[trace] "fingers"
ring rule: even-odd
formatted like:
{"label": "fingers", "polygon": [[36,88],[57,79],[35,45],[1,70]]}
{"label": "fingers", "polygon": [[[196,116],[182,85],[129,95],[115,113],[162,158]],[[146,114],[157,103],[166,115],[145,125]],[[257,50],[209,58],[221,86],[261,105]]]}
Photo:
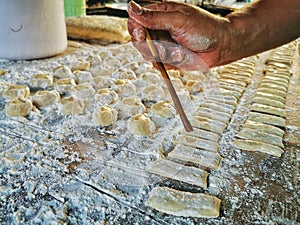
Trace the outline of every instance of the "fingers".
{"label": "fingers", "polygon": [[155,30],[166,30],[170,32],[173,30],[175,30],[179,27],[183,26],[186,20],[186,16],[183,12],[182,10],[177,11],[159,11],[151,10],[147,8],[143,8],[134,2],[132,0],[128,5],[128,11],[130,18],[134,20],[136,22],[147,28]]}

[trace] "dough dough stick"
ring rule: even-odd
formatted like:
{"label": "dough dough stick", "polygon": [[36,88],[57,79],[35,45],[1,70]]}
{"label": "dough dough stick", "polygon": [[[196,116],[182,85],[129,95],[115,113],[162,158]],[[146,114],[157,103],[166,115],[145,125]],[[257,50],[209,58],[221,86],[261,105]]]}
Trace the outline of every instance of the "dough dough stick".
{"label": "dough dough stick", "polygon": [[183,124],[186,131],[188,132],[193,131],[193,130],[192,126],[185,113],[183,109],[180,101],[173,86],[169,76],[164,66],[159,57],[159,55],[156,48],[151,40],[152,40],[150,34],[146,28],[146,41],[150,50],[160,71],[164,79],[169,92],[171,96],[176,109],[177,109],[178,112]]}

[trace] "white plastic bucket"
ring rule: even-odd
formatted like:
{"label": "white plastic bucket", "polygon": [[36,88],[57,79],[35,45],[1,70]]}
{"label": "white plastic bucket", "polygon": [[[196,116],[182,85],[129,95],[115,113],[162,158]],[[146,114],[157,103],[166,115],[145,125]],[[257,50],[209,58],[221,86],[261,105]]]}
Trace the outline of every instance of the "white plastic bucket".
{"label": "white plastic bucket", "polygon": [[13,59],[13,60],[24,59],[34,59],[48,57],[56,55],[64,51],[67,46],[67,39],[64,12],[64,0],[14,0],[2,1],[0,0],[0,58]]}

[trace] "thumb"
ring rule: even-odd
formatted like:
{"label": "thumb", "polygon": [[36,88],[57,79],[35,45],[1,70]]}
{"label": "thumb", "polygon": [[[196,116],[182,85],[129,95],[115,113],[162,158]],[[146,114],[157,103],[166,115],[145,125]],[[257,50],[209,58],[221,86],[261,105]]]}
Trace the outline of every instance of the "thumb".
{"label": "thumb", "polygon": [[128,13],[131,18],[135,21],[140,24],[144,27],[154,30],[166,30],[170,32],[174,31],[179,28],[177,27],[182,27],[184,24],[186,20],[186,16],[183,12],[182,9],[177,11],[177,10],[166,11],[168,10],[161,11],[158,9],[159,10],[154,10],[142,7],[134,2],[135,1],[131,1],[128,5]]}

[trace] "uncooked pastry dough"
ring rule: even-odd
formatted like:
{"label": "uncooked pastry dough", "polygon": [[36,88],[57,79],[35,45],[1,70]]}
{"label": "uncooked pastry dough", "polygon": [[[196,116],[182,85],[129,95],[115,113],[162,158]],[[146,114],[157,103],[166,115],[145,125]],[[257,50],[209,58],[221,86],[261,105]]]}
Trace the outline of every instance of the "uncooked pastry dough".
{"label": "uncooked pastry dough", "polygon": [[266,124],[272,125],[284,128],[286,127],[285,119],[281,117],[271,115],[263,114],[265,113],[260,113],[250,112],[249,115],[249,119],[254,121],[259,122]]}
{"label": "uncooked pastry dough", "polygon": [[249,151],[256,151],[268,154],[275,156],[280,157],[283,152],[284,151],[280,148],[274,145],[268,144],[266,143],[249,140],[246,140],[238,139],[233,142],[236,147],[242,150]]}
{"label": "uncooked pastry dough", "polygon": [[226,128],[227,124],[222,122],[206,118],[198,116],[195,116],[192,120],[191,122],[192,126],[209,131],[219,134],[222,134]]}
{"label": "uncooked pastry dough", "polygon": [[274,100],[282,103],[283,105],[285,102],[285,98],[284,98],[280,96],[269,93],[265,93],[265,92],[258,91],[257,93],[256,91],[255,97],[257,97],[267,99]]}
{"label": "uncooked pastry dough", "polygon": [[60,94],[64,94],[69,93],[73,91],[76,85],[75,81],[73,80],[75,79],[69,78],[65,78],[57,80],[54,84],[54,89],[60,93]]}
{"label": "uncooked pastry dough", "polygon": [[271,106],[258,103],[253,103],[251,107],[250,108],[251,111],[264,113],[272,115],[279,116],[284,118],[286,117],[285,110],[280,108],[273,107]]}
{"label": "uncooked pastry dough", "polygon": [[166,100],[167,101],[161,101],[156,103],[151,106],[151,110],[154,115],[164,118],[171,118],[175,117],[176,114],[176,110],[173,105],[172,105],[170,101]]}
{"label": "uncooked pastry dough", "polygon": [[192,146],[186,146],[181,144],[177,144],[173,150],[168,154],[168,157],[182,161],[195,163],[201,166],[211,168],[216,170],[219,166],[222,158],[217,152],[205,151],[204,151],[200,149],[191,147]]}
{"label": "uncooked pastry dough", "polygon": [[109,106],[101,106],[101,107],[95,110],[92,117],[93,121],[96,125],[105,126],[109,126],[113,124],[117,121],[118,116],[118,112],[116,110]]}
{"label": "uncooked pastry dough", "polygon": [[126,97],[128,98],[124,98],[121,102],[121,109],[123,116],[128,117],[136,114],[140,114],[146,112],[146,108],[142,102],[138,99],[134,97]]}
{"label": "uncooked pastry dough", "polygon": [[7,115],[12,116],[22,116],[24,117],[28,115],[32,109],[33,106],[31,101],[27,99],[20,97],[21,98],[14,99],[8,102],[6,105],[4,110]]}
{"label": "uncooked pastry dough", "polygon": [[194,94],[195,93],[202,92],[203,90],[202,85],[203,87],[203,83],[199,81],[195,80],[188,80],[186,83],[185,87],[186,87],[189,92]]}
{"label": "uncooked pastry dough", "polygon": [[55,103],[59,102],[60,98],[60,96],[58,92],[54,90],[50,91],[46,90],[41,90],[43,91],[38,91],[32,96],[32,100],[33,104],[37,106],[38,107],[44,107],[49,105]]}
{"label": "uncooked pastry dough", "polygon": [[147,171],[151,173],[159,175],[163,177],[169,178],[190,184],[199,186],[205,188],[207,187],[207,179],[208,173],[205,171],[199,168],[186,166],[178,163],[173,162],[169,160],[161,159],[159,159],[146,168]]}
{"label": "uncooked pastry dough", "polygon": [[90,99],[94,97],[95,92],[94,88],[90,85],[86,83],[84,83],[77,85],[75,88],[75,95],[80,98],[85,99]]}
{"label": "uncooked pastry dough", "polygon": [[30,95],[30,90],[27,86],[23,85],[12,85],[2,93],[2,96],[7,100],[11,100],[19,98],[17,97],[28,98]]}
{"label": "uncooked pastry dough", "polygon": [[142,92],[142,98],[146,100],[152,100],[159,101],[165,98],[166,95],[164,90],[163,90],[161,86],[157,85],[150,85],[145,87]]}
{"label": "uncooked pastry dough", "polygon": [[118,95],[115,91],[105,88],[104,89],[100,89],[96,92],[95,96],[96,104],[99,105],[109,105],[115,103],[118,99]]}
{"label": "uncooked pastry dough", "polygon": [[186,130],[181,130],[180,133],[185,135],[186,136],[190,136],[202,138],[213,141],[213,142],[218,143],[218,142],[220,139],[220,135],[209,131],[197,128],[196,129],[194,126],[193,131],[189,132],[184,131]]}
{"label": "uncooked pastry dough", "polygon": [[257,130],[249,128],[245,128],[245,126],[236,136],[236,137],[247,140],[251,140],[259,142],[263,142],[269,144],[275,145],[281,148],[284,148],[283,142],[281,137]]}
{"label": "uncooked pastry dough", "polygon": [[219,216],[221,200],[216,197],[207,194],[199,193],[195,193],[185,192],[165,187],[155,187],[150,193],[150,195],[146,203],[146,205],[164,213],[170,214],[176,216],[188,217],[209,218],[215,218]]}
{"label": "uncooked pastry dough", "polygon": [[33,88],[42,88],[44,89],[48,87],[53,85],[53,76],[50,74],[38,74],[34,75],[31,79],[30,84]]}
{"label": "uncooked pastry dough", "polygon": [[68,96],[70,97],[66,97],[62,98],[60,103],[62,104],[61,111],[61,113],[65,115],[82,114],[84,113],[85,105],[83,100],[75,96]]}
{"label": "uncooked pastry dough", "polygon": [[277,127],[270,125],[258,122],[252,121],[248,119],[247,119],[243,127],[246,128],[254,129],[263,132],[271,134],[276,135],[282,138],[284,135],[284,130],[281,129]]}
{"label": "uncooked pastry dough", "polygon": [[219,148],[219,144],[215,142],[205,139],[203,139],[199,137],[188,136],[183,134],[179,135],[178,135],[176,139],[174,141],[175,144],[180,144],[197,148],[209,151],[217,152]]}
{"label": "uncooked pastry dough", "polygon": [[72,72],[70,68],[64,65],[60,66],[54,69],[54,77],[59,78],[72,78],[73,76]]}
{"label": "uncooked pastry dough", "polygon": [[72,73],[74,73],[77,84],[83,84],[81,83],[91,82],[93,80],[93,76],[92,76],[91,72],[87,71],[83,71],[77,70]]}
{"label": "uncooked pastry dough", "polygon": [[82,59],[77,59],[77,60],[73,62],[71,66],[71,70],[74,71],[78,70],[83,71],[89,70],[90,66],[90,62]]}
{"label": "uncooked pastry dough", "polygon": [[130,36],[127,29],[127,19],[120,18],[116,17],[104,16],[83,16],[79,17],[70,17],[66,18],[67,34],[69,38],[77,39],[90,40],[96,40],[107,43],[114,43],[112,42],[123,43],[130,41]]}
{"label": "uncooked pastry dough", "polygon": [[128,121],[128,125],[129,131],[136,135],[147,136],[153,135],[156,130],[156,126],[146,114],[139,114],[132,116]]}
{"label": "uncooked pastry dough", "polygon": [[257,97],[257,96],[253,98],[252,102],[261,104],[274,107],[277,108],[285,109],[283,108],[285,108],[285,104],[279,101],[266,98],[262,97]]}

